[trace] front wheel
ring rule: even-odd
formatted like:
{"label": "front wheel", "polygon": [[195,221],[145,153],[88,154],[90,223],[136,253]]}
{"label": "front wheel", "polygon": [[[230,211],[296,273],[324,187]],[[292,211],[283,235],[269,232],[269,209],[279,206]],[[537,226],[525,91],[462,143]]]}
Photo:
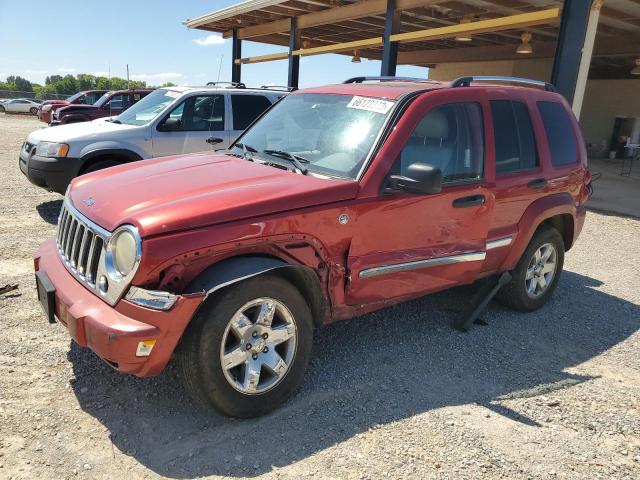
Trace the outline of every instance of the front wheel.
{"label": "front wheel", "polygon": [[176,356],[178,371],[187,390],[197,403],[215,408],[222,413],[231,416],[245,418],[262,415],[280,406],[301,385],[309,360],[312,346],[313,324],[311,312],[302,295],[294,286],[279,277],[263,275],[245,281],[227,288],[205,303],[184,336]]}
{"label": "front wheel", "polygon": [[6,110],[4,106],[0,105],[0,113],[5,113]]}
{"label": "front wheel", "polygon": [[519,311],[533,311],[543,306],[550,298],[558,283],[563,267],[565,249],[563,238],[555,228],[546,226],[537,231],[512,273],[512,280],[498,292],[497,299],[502,303]]}
{"label": "front wheel", "polygon": [[38,111],[36,107],[32,107],[30,110],[30,113],[33,115],[37,115],[37,111]]}

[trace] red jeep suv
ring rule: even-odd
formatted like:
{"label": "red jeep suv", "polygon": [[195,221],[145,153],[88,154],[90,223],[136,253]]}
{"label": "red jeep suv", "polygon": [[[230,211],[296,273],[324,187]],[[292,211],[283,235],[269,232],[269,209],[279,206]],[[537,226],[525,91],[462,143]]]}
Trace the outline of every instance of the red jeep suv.
{"label": "red jeep suv", "polygon": [[64,100],[57,99],[44,101],[38,109],[37,114],[39,120],[48,124],[51,122],[51,114],[53,110],[69,105],[92,105],[107,92],[104,90],[89,90],[85,91],[79,92]]}
{"label": "red jeep suv", "polygon": [[[72,181],[64,200],[56,237],[45,242],[34,256],[38,294],[49,322],[61,321],[78,344],[88,347],[118,371],[139,376],[159,375],[173,356],[188,391],[196,400],[231,416],[246,417],[264,414],[281,404],[301,383],[310,357],[314,328],[402,301],[485,278],[511,278],[499,293],[504,303],[522,312],[538,309],[548,301],[560,279],[565,252],[571,248],[582,229],[591,180],[579,127],[566,101],[547,83],[511,78],[466,77],[450,83],[362,76],[340,84],[296,91],[275,104],[242,134],[229,150],[144,160],[81,176]],[[525,88],[504,83],[532,83]]]}

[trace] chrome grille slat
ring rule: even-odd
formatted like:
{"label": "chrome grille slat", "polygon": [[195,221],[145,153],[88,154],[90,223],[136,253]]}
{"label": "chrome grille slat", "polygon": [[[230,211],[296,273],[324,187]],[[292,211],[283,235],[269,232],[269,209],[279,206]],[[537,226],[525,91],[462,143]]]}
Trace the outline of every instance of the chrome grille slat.
{"label": "chrome grille slat", "polygon": [[58,231],[56,236],[59,254],[64,265],[74,276],[78,280],[85,285],[92,291],[97,294],[96,279],[101,268],[100,264],[106,242],[111,234],[84,217],[69,204],[66,198],[60,213],[58,224]]}

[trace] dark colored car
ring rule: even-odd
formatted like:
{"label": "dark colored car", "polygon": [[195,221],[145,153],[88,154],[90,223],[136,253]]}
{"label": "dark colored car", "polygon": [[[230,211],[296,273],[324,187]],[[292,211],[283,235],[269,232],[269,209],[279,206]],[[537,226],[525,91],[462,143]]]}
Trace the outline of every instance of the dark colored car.
{"label": "dark colored car", "polygon": [[69,105],[92,105],[106,93],[106,90],[88,90],[86,91],[79,92],[64,100],[47,100],[43,102],[37,112],[39,120],[48,124],[51,122],[51,111]]}
{"label": "dark colored car", "polygon": [[45,242],[34,257],[39,298],[49,322],[60,321],[77,343],[90,348],[116,370],[140,376],[157,375],[174,355],[186,388],[196,400],[231,416],[246,417],[267,413],[285,401],[300,385],[310,358],[314,330],[323,324],[363,314],[406,300],[489,277],[507,278],[499,300],[519,311],[534,311],[548,302],[560,279],[565,253],[575,244],[585,220],[585,204],[592,192],[585,147],[577,121],[566,101],[547,84],[543,89],[481,84],[469,77],[449,83],[401,80],[369,83],[352,82],[297,91],[272,106],[228,150],[145,160],[88,174],[73,180],[64,201],[56,237]]}
{"label": "dark colored car", "polygon": [[153,89],[131,89],[127,90],[111,91],[107,92],[92,105],[72,105],[64,106],[58,109],[52,110],[51,125],[56,125],[83,122],[105,117],[116,116],[118,115],[153,91]]}

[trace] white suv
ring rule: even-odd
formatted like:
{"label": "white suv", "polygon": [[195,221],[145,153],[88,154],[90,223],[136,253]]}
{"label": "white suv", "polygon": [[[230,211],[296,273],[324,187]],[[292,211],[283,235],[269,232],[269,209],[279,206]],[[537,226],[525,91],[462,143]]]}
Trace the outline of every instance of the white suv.
{"label": "white suv", "polygon": [[71,180],[77,176],[123,163],[156,157],[227,148],[242,131],[275,102],[288,92],[283,89],[265,87],[254,89],[245,88],[243,84],[229,84],[228,88],[213,83],[205,87],[169,87],[156,90],[116,117],[98,119],[93,121],[52,127],[31,132],[21,150],[19,162],[21,170],[33,184],[63,194]]}

